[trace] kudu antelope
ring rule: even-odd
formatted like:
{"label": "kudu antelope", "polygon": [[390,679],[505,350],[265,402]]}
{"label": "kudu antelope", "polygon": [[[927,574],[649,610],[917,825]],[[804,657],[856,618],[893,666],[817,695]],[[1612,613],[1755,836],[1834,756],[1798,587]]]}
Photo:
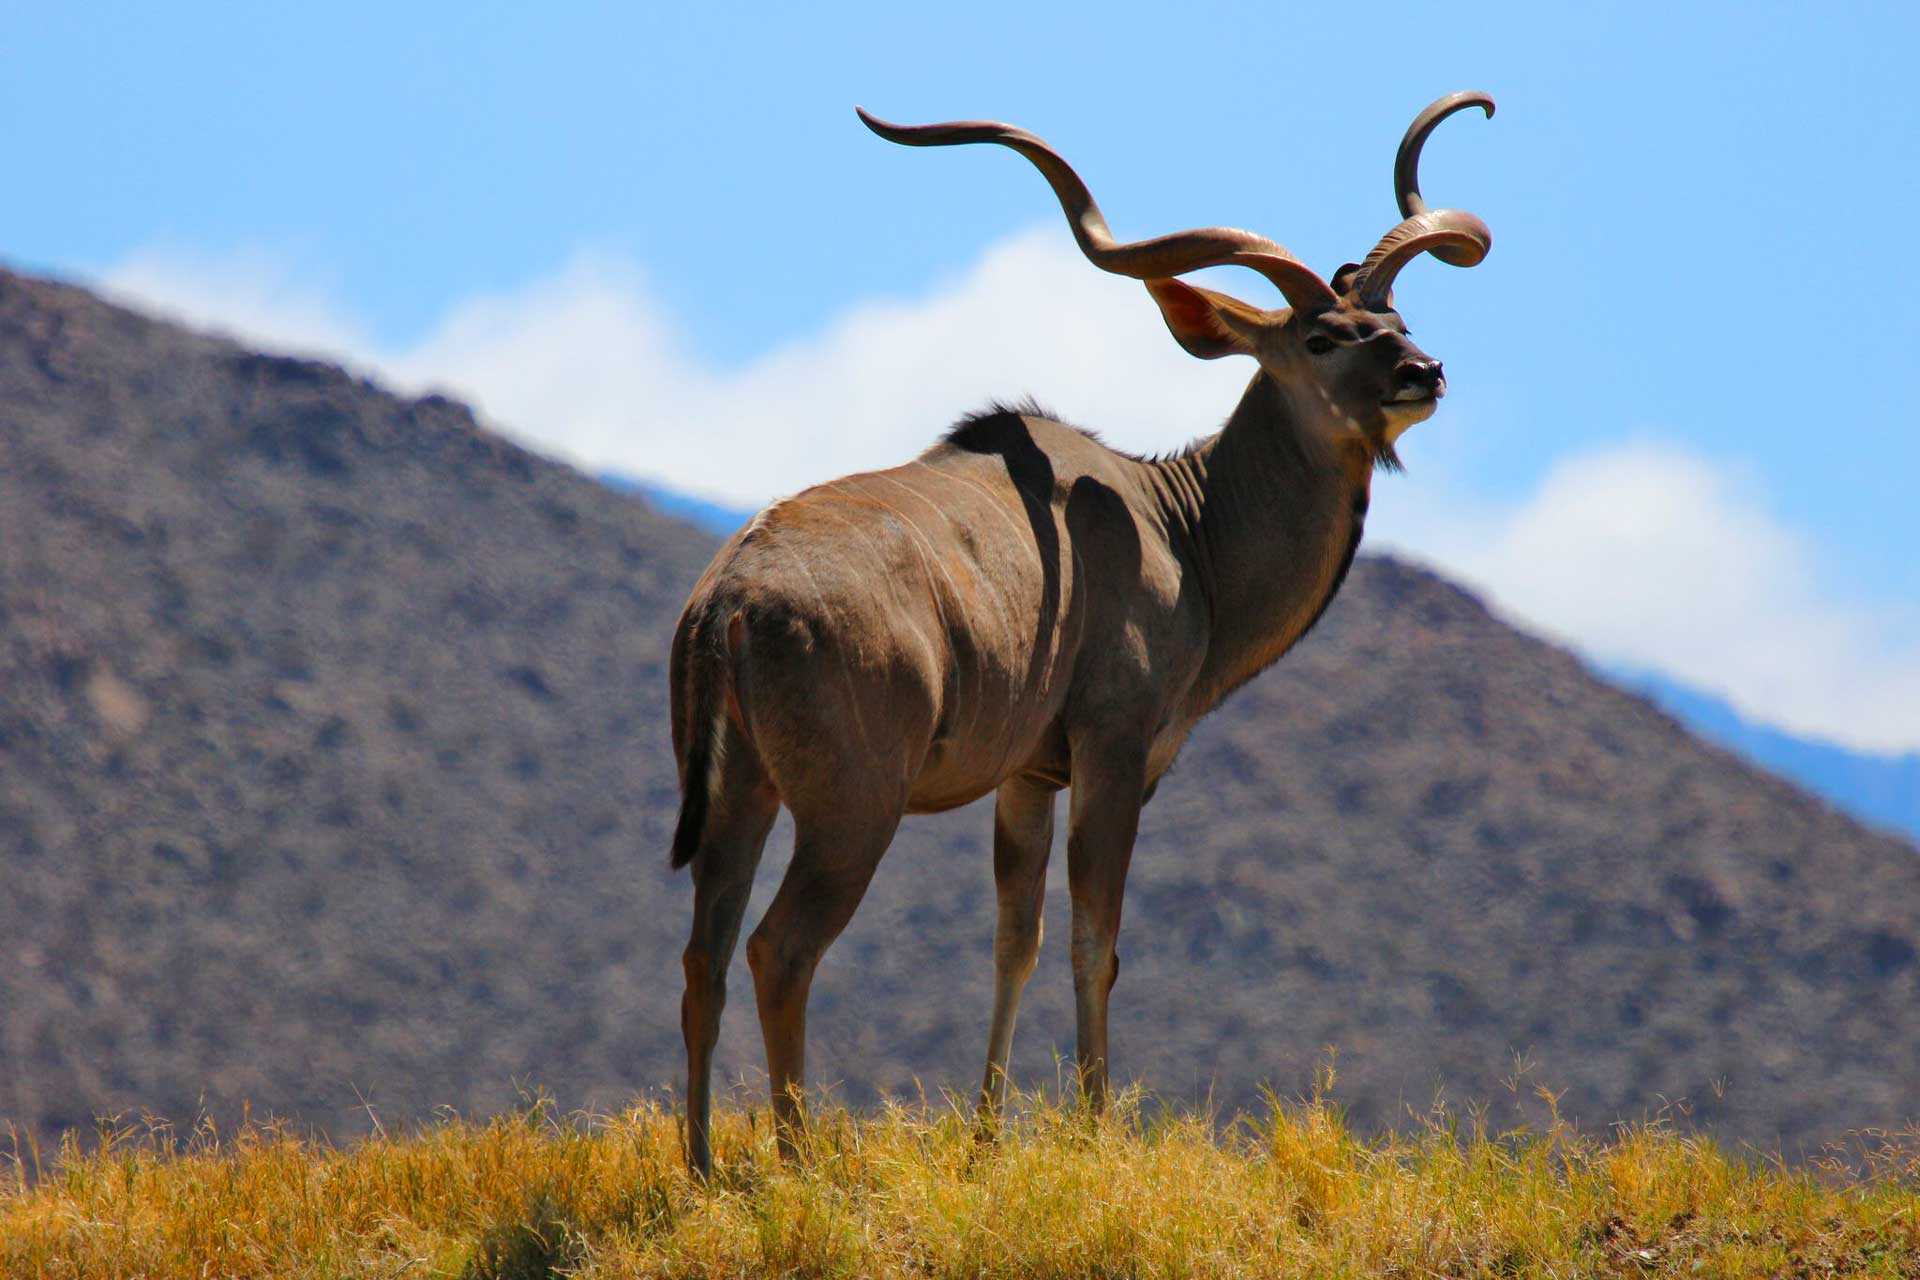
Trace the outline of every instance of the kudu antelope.
{"label": "kudu antelope", "polygon": [[[800,1119],[806,1002],[818,960],[851,918],[904,813],[947,810],[997,790],[993,858],[998,898],[994,996],[981,1107],[984,1123],[1000,1108],[1018,1001],[1036,961],[1056,791],[1070,787],[1068,853],[1079,1074],[1091,1104],[1101,1104],[1108,1081],[1107,999],[1117,971],[1115,942],[1137,817],[1197,720],[1280,656],[1312,626],[1342,582],[1360,540],[1373,469],[1396,466],[1396,437],[1432,413],[1445,387],[1440,364],[1411,343],[1389,291],[1401,269],[1422,252],[1468,267],[1488,253],[1491,233],[1474,214],[1425,206],[1416,173],[1423,142],[1440,119],[1491,98],[1458,92],[1420,112],[1402,141],[1394,170],[1401,220],[1364,258],[1324,280],[1270,239],[1218,226],[1119,244],[1080,177],[1038,137],[1001,123],[968,122],[906,127],[859,115],[879,137],[917,147],[992,141],[1025,155],[1051,183],[1083,254],[1098,268],[1143,280],[1177,342],[1198,358],[1251,355],[1259,368],[1222,430],[1169,457],[1143,461],[1038,412],[1001,409],[970,417],[911,463],[817,486],[765,510],[716,555],[680,617],[671,652],[673,736],[684,795],[670,861],[694,869],[693,925],[684,957],[689,1163],[710,1169],[710,1076],[728,966],[767,833],[782,802],[796,819],[796,850],[775,899],[747,943],[782,1150],[792,1156]],[[1272,312],[1174,277],[1222,263],[1254,269],[1278,288],[1290,306]]]}

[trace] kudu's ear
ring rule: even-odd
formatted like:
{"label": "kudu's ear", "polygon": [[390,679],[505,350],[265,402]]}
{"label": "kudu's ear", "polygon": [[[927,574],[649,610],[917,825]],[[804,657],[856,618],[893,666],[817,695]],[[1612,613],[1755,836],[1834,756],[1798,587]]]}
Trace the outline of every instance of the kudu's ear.
{"label": "kudu's ear", "polygon": [[1160,308],[1169,330],[1185,350],[1198,358],[1211,359],[1234,354],[1255,354],[1258,334],[1274,322],[1266,312],[1230,296],[1189,285],[1174,278],[1149,278],[1144,282]]}
{"label": "kudu's ear", "polygon": [[[1346,294],[1353,283],[1355,278],[1362,268],[1362,264],[1349,262],[1341,266],[1335,273],[1329,282],[1331,288],[1338,294]],[[1390,288],[1377,305],[1376,309],[1393,310],[1394,306],[1392,292]]]}

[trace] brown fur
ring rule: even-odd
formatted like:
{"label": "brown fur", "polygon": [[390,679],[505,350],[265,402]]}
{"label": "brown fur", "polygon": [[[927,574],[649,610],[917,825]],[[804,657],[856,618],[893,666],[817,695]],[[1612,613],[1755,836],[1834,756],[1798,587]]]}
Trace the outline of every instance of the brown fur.
{"label": "brown fur", "polygon": [[[694,871],[694,921],[685,956],[689,1163],[709,1169],[710,1068],[728,967],[767,830],[782,803],[795,817],[796,847],[781,887],[748,942],[782,1150],[791,1154],[800,1117],[806,1001],[815,965],[851,917],[903,814],[947,810],[996,791],[994,863],[999,896],[995,998],[980,1112],[989,1128],[1000,1102],[1019,995],[1036,957],[1056,791],[1072,787],[1067,840],[1079,1074],[1095,1106],[1108,1084],[1107,1011],[1124,885],[1140,810],[1200,717],[1298,641],[1338,589],[1360,539],[1372,475],[1401,431],[1430,414],[1443,387],[1438,365],[1413,346],[1389,304],[1366,300],[1364,270],[1338,295],[1266,241],[1253,260],[1312,309],[1273,312],[1154,273],[1146,282],[1177,342],[1197,356],[1251,355],[1260,367],[1223,429],[1173,456],[1149,460],[1123,454],[1029,406],[974,416],[907,465],[832,481],[768,508],[721,550],[688,601],[672,647],[673,726],[684,800],[671,858]],[[1044,144],[1000,125],[897,127],[875,130],[928,143],[1010,139],[1047,171],[1095,261],[1130,272],[1166,250],[1112,244],[1085,188]],[[1209,253],[1241,253],[1255,237],[1218,229],[1175,237],[1185,271]]]}

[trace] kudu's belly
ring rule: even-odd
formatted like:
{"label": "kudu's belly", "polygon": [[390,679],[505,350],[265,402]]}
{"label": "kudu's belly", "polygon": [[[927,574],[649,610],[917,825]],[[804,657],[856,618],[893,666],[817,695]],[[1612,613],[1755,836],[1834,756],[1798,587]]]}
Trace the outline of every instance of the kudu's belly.
{"label": "kudu's belly", "polygon": [[958,807],[992,792],[1009,777],[1026,774],[1054,777],[1064,786],[1068,762],[1062,718],[1066,681],[1038,676],[1016,678],[997,673],[962,674],[950,680],[939,723],[909,792],[909,812],[939,812]]}

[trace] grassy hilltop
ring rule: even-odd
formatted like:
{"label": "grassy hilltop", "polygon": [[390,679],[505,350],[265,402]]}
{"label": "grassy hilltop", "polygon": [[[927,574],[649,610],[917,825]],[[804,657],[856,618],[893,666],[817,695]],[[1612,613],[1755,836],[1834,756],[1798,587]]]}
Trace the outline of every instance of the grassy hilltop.
{"label": "grassy hilltop", "polygon": [[343,1150],[262,1125],[231,1133],[120,1132],[89,1153],[73,1142],[55,1157],[21,1151],[0,1192],[0,1272],[9,1277],[398,1276],[1219,1276],[1920,1275],[1920,1205],[1913,1156],[1895,1140],[1875,1138],[1845,1154],[1862,1176],[1738,1156],[1656,1124],[1588,1138],[1553,1120],[1542,1130],[1501,1134],[1438,1113],[1401,1135],[1365,1142],[1348,1129],[1337,1107],[1316,1099],[1222,1125],[1198,1116],[1144,1113],[1134,1098],[1104,1121],[1028,1099],[996,1147],[978,1147],[965,1108],[924,1104],[817,1113],[804,1170],[784,1169],[774,1155],[764,1109],[719,1117],[716,1182],[703,1189],[682,1170],[677,1119],[667,1107],[645,1104],[612,1119],[563,1119],[544,1105],[481,1126],[449,1118],[403,1136],[379,1133]]}
{"label": "grassy hilltop", "polygon": [[[1825,1173],[1820,1144],[1848,1130],[1920,1116],[1920,855],[1711,747],[1430,573],[1365,557],[1313,638],[1204,725],[1146,816],[1133,869],[1114,1028],[1119,1071],[1163,1096],[1262,1114],[1227,1126],[1137,1110],[1099,1126],[1032,1103],[999,1148],[977,1152],[965,1114],[937,1106],[823,1113],[807,1172],[781,1170],[748,1112],[724,1117],[716,1188],[687,1181],[671,1112],[654,1105],[588,1123],[546,1108],[485,1125],[440,1118],[512,1107],[512,1079],[547,1081],[564,1106],[610,1110],[680,1074],[679,961],[689,890],[663,859],[678,792],[665,726],[667,634],[713,540],[490,434],[451,401],[399,399],[336,368],[253,353],[0,269],[0,682],[0,1130],[52,1136],[105,1112],[211,1116],[183,1139],[147,1129],[0,1156],[0,1280],[23,1276],[1760,1274],[1920,1273],[1914,1163],[1876,1140]],[[994,937],[989,814],[910,820],[814,989],[809,1061],[850,1102],[976,1079]],[[1477,1096],[1517,1053],[1567,1090],[1523,1135],[1407,1113],[1404,1098]],[[1041,1080],[1073,1022],[1064,948],[1051,948],[1027,997],[1014,1079]],[[1260,1112],[1260,1082],[1300,1090],[1325,1044],[1344,1054],[1340,1102]],[[1727,1146],[1607,1125],[1683,1096]],[[752,1001],[736,981],[719,1063],[728,1078],[760,1064]],[[789,838],[779,830],[755,896],[764,905]],[[1057,855],[1048,934],[1069,934]],[[247,1103],[290,1124],[235,1128]]]}

